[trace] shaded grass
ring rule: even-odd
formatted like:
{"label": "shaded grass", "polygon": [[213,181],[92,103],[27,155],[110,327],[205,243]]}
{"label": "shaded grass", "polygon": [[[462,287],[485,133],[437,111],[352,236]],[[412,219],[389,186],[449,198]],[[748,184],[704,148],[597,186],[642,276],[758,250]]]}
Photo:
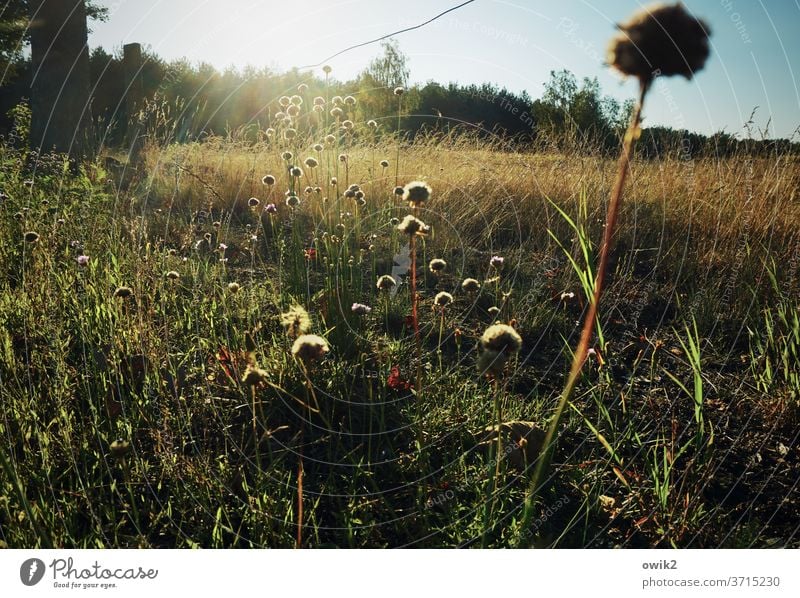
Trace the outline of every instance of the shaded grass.
{"label": "shaded grass", "polygon": [[[391,138],[374,148],[355,137],[324,151],[318,170],[301,187],[319,185],[294,213],[282,203],[287,184],[280,146],[219,139],[147,151],[146,165],[125,189],[97,165],[73,176],[49,161],[31,173],[18,153],[3,147],[0,187],[9,196],[0,206],[2,290],[0,297],[1,448],[9,466],[1,472],[0,537],[8,546],[293,546],[295,539],[297,454],[303,450],[306,546],[469,546],[483,535],[491,546],[512,545],[521,535],[537,546],[700,546],[797,545],[796,337],[798,228],[796,161],[792,158],[634,161],[606,297],[601,307],[602,361],[587,364],[554,459],[554,481],[530,529],[518,529],[527,476],[504,458],[489,529],[483,522],[490,454],[483,452],[477,437],[494,422],[492,385],[475,374],[476,340],[492,319],[487,309],[502,302],[525,340],[516,368],[509,372],[501,409],[505,418],[546,425],[561,388],[586,299],[565,251],[581,266],[598,248],[582,246],[556,206],[570,216],[587,240],[600,239],[614,163],[601,157],[511,153],[469,135],[454,135],[400,143],[400,182],[422,177],[434,187],[434,197],[419,216],[435,229],[419,248],[421,363],[415,356],[407,286],[401,287],[385,314],[373,285],[403,244],[387,221],[407,211],[392,198],[394,163],[385,178],[372,159],[397,159]],[[310,309],[316,332],[327,336],[334,350],[312,374],[322,413],[308,417],[295,399],[304,397],[304,375],[293,360],[277,315],[295,301]],[[251,332],[271,384],[257,390],[260,438],[252,440],[252,397],[242,382],[246,332]],[[507,258],[499,282],[485,283],[475,298],[457,287],[465,276],[489,279],[488,259],[496,253]],[[440,320],[430,303],[440,289],[457,297],[444,322],[441,367],[437,353]],[[417,409],[412,390],[418,365],[423,372],[422,426],[426,460],[416,455]],[[347,183],[360,183],[368,201],[362,210],[340,197]],[[445,257],[449,269],[438,279],[424,268],[431,257]],[[130,441],[131,452],[120,459],[109,448],[117,437]],[[354,300],[374,306],[371,315],[357,318],[349,310]],[[122,301],[112,295],[120,284],[134,288],[134,298]],[[269,172],[280,179],[271,195],[260,179]],[[41,235],[35,247],[21,241],[26,229]],[[280,205],[277,217],[259,213],[270,200]],[[346,174],[335,157],[344,150],[350,157]],[[74,260],[83,250],[91,259],[84,269]],[[262,201],[257,213],[246,205],[253,195]],[[164,278],[169,269],[181,273],[177,282]]]}

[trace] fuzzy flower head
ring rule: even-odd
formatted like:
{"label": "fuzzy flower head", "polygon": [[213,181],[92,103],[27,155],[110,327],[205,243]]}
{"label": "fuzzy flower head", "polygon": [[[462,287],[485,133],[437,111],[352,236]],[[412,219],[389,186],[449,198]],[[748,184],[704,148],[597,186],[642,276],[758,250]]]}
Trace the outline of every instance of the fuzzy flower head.
{"label": "fuzzy flower head", "polygon": [[399,96],[403,95],[404,91],[405,91],[403,87],[398,86],[397,88],[396,86],[393,92],[395,96]]}
{"label": "fuzzy flower head", "polygon": [[496,255],[491,257],[490,262],[490,266],[498,270],[501,269],[504,263],[504,258]]}
{"label": "fuzzy flower head", "polygon": [[505,324],[493,324],[487,328],[480,340],[480,344],[483,349],[497,352],[511,354],[516,353],[522,348],[522,338],[513,327]]}
{"label": "fuzzy flower head", "polygon": [[434,258],[429,263],[429,268],[432,273],[439,273],[445,270],[447,266],[447,264],[445,260],[438,258]]}
{"label": "fuzzy flower head", "polygon": [[417,235],[423,236],[430,232],[430,227],[419,219],[410,214],[405,216],[401,222],[397,225],[397,229],[400,233],[405,234],[411,237]]}
{"label": "fuzzy flower head", "polygon": [[519,351],[522,346],[522,339],[515,329],[505,324],[495,324],[486,329],[480,340],[481,351],[477,363],[478,370],[483,374],[501,375],[505,366],[511,356]]}
{"label": "fuzzy flower head", "polygon": [[427,183],[420,181],[412,181],[403,188],[402,200],[408,202],[410,206],[415,207],[420,206],[430,199],[432,189]]}
{"label": "fuzzy flower head", "polygon": [[277,207],[274,203],[270,203],[265,206],[265,211],[270,214],[276,214],[277,212]]}
{"label": "fuzzy flower head", "polygon": [[124,459],[126,455],[130,452],[131,447],[129,442],[125,440],[121,439],[117,439],[110,444],[110,451],[113,457],[117,459]]}
{"label": "fuzzy flower head", "polygon": [[165,273],[165,277],[170,280],[174,281],[180,279],[180,274],[176,271],[172,270]]}
{"label": "fuzzy flower head", "polygon": [[276,181],[275,177],[272,175],[265,175],[262,179],[262,183],[265,185],[270,186],[274,185]]}
{"label": "fuzzy flower head", "polygon": [[710,29],[705,22],[690,15],[681,3],[671,4],[657,4],[646,7],[637,12],[626,22],[618,25],[620,31],[610,42],[607,53],[607,62],[622,74],[636,77],[646,85],[656,76],[681,75],[689,79],[704,66],[709,54],[709,42]]}
{"label": "fuzzy flower head", "polygon": [[79,266],[85,267],[88,265],[89,261],[89,256],[84,254],[77,257],[76,260]]}
{"label": "fuzzy flower head", "polygon": [[259,199],[255,197],[251,197],[248,201],[248,206],[252,208],[256,208],[260,203]]}
{"label": "fuzzy flower head", "polygon": [[383,275],[378,278],[376,286],[378,290],[387,291],[395,287],[397,283],[395,279],[390,275]]}
{"label": "fuzzy flower head", "polygon": [[240,287],[239,283],[234,282],[230,282],[227,286],[229,292],[233,294],[239,293]]}
{"label": "fuzzy flower head", "polygon": [[319,164],[317,160],[313,157],[309,157],[305,159],[305,165],[310,169],[316,168]]}
{"label": "fuzzy flower head", "polygon": [[119,286],[114,292],[114,297],[123,299],[131,297],[133,295],[133,291],[130,287],[126,286]]}
{"label": "fuzzy flower head", "polygon": [[473,293],[477,292],[480,288],[480,282],[473,278],[467,278],[462,281],[461,286],[463,290],[469,293]]}
{"label": "fuzzy flower head", "polygon": [[252,364],[249,364],[246,369],[243,376],[242,381],[245,385],[252,386],[259,386],[265,384],[268,380],[269,376],[268,372]]}
{"label": "fuzzy flower head", "polygon": [[454,301],[452,294],[443,291],[438,293],[434,298],[434,305],[440,307],[444,307],[450,304]]}
{"label": "fuzzy flower head", "polygon": [[351,309],[354,314],[362,316],[369,314],[373,309],[369,306],[364,304],[358,303],[353,303]]}
{"label": "fuzzy flower head", "polygon": [[300,200],[298,196],[294,195],[291,195],[286,198],[286,205],[292,208],[297,208],[300,204]]}
{"label": "fuzzy flower head", "polygon": [[23,236],[26,243],[28,243],[32,244],[38,242],[39,238],[39,234],[33,231],[26,231]]}
{"label": "fuzzy flower head", "polygon": [[292,338],[296,338],[301,335],[305,334],[311,329],[311,320],[307,311],[301,306],[295,305],[280,316],[281,323],[288,335]]}
{"label": "fuzzy flower head", "polygon": [[388,168],[389,166],[389,161],[385,159],[384,159],[380,161],[380,166],[383,168]]}
{"label": "fuzzy flower head", "polygon": [[296,338],[292,346],[291,352],[294,357],[299,359],[306,363],[322,359],[329,351],[329,346],[327,340],[320,336],[311,334],[304,334]]}

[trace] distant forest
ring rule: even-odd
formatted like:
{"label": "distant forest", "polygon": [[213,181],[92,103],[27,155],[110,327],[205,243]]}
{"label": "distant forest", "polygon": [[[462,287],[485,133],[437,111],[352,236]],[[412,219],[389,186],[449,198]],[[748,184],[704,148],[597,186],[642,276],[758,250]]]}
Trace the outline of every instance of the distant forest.
{"label": "distant forest", "polygon": [[[329,79],[296,70],[278,73],[266,68],[227,69],[221,72],[207,64],[192,64],[185,60],[166,61],[145,48],[142,72],[145,102],[135,115],[127,114],[122,54],[94,48],[90,55],[92,98],[91,110],[99,143],[106,147],[124,146],[127,124],[131,118],[140,120],[157,143],[196,141],[211,136],[233,136],[246,140],[258,140],[281,112],[279,97],[297,94],[298,85],[305,84],[304,100],[310,104],[315,96],[353,95],[357,100],[350,117],[356,121],[377,120],[381,132],[395,132],[399,126],[404,135],[468,128],[488,137],[498,137],[511,151],[535,145],[559,151],[616,152],[633,104],[604,95],[596,79],[579,80],[567,70],[553,71],[541,97],[535,100],[525,92],[516,93],[492,84],[473,85],[441,84],[433,81],[409,87],[408,61],[394,40],[382,44],[381,52],[354,80],[339,81],[333,72]],[[637,152],[647,156],[677,155],[686,158],[708,155],[798,153],[800,144],[784,140],[741,138],[725,132],[710,136],[662,127],[645,128]],[[7,139],[13,126],[13,108],[30,97],[32,69],[19,38],[13,39],[6,26],[0,40],[3,76],[0,82],[0,135]],[[398,99],[392,91],[399,86],[405,88],[398,122]],[[88,4],[90,16],[103,19],[102,10]]]}

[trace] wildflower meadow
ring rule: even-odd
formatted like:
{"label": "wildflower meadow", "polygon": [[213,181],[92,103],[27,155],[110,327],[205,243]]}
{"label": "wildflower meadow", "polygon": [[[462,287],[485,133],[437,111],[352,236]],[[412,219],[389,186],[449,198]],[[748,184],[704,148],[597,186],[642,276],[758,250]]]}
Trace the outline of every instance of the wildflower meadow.
{"label": "wildflower meadow", "polygon": [[[140,112],[142,140],[136,152],[111,148],[82,161],[28,147],[31,114],[23,105],[14,112],[15,140],[3,139],[0,153],[0,545],[13,548],[640,547],[798,547],[800,382],[800,214],[797,152],[777,150],[690,157],[676,145],[654,158],[645,154],[642,129],[654,85],[704,74],[712,28],[679,5],[666,5],[624,22],[609,46],[609,66],[637,82],[637,93],[611,152],[561,145],[562,137],[515,144],[478,126],[405,130],[413,89],[392,85],[347,93],[328,65],[283,89],[263,126],[177,140],[180,107],[152,102]],[[364,103],[385,107],[382,115],[365,112]]]}

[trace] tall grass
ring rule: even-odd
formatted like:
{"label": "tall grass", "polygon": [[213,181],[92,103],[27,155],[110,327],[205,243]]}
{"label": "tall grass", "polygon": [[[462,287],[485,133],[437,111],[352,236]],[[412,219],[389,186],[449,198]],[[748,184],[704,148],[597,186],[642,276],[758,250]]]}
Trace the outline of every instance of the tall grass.
{"label": "tall grass", "polygon": [[[536,443],[517,431],[541,428],[554,414],[592,282],[615,166],[604,156],[566,156],[540,146],[522,154],[468,131],[404,138],[373,135],[363,122],[341,137],[333,119],[313,136],[248,141],[233,134],[185,144],[150,145],[141,168],[123,180],[92,163],[75,175],[48,157],[32,168],[14,148],[0,146],[0,269],[0,392],[2,396],[0,538],[7,546],[512,546],[520,540],[536,546],[661,545],[744,545],[775,536],[795,545],[788,508],[776,495],[741,482],[745,495],[762,508],[746,515],[722,490],[762,441],[792,449],[797,412],[796,275],[764,264],[791,263],[797,251],[796,159],[788,157],[685,161],[676,155],[648,161],[631,156],[628,199],[621,209],[615,255],[608,258],[605,307],[595,318],[602,340],[578,372],[547,489],[522,517]],[[394,197],[393,187],[422,176],[435,190],[421,217],[434,228],[417,258],[443,257],[449,268],[439,276],[418,276],[418,320],[411,319],[415,298],[409,292],[378,293],[376,279],[391,272],[401,242],[389,219],[410,211]],[[523,349],[494,384],[475,370],[478,338],[495,321],[511,323],[524,338]],[[298,365],[278,316],[294,303],[310,310],[313,331],[329,339],[332,352],[309,371]],[[320,164],[300,182],[287,177],[286,150],[296,166],[313,153]],[[788,485],[788,474],[776,464],[753,478]],[[445,314],[432,308],[439,290],[456,297]],[[358,182],[368,203],[359,206],[343,192]],[[255,355],[266,381],[244,382]],[[506,258],[499,280],[488,264],[493,254]],[[460,290],[466,276],[484,283],[475,294]],[[393,156],[394,169],[375,171],[373,160]],[[286,190],[299,192],[301,203],[294,209],[284,204]],[[319,153],[311,149],[329,131],[338,136]],[[374,309],[359,317],[349,307],[356,301]],[[127,300],[113,296],[122,284],[134,289]],[[24,243],[26,230],[40,234],[37,243]],[[267,173],[279,180],[273,188],[260,182]]]}

